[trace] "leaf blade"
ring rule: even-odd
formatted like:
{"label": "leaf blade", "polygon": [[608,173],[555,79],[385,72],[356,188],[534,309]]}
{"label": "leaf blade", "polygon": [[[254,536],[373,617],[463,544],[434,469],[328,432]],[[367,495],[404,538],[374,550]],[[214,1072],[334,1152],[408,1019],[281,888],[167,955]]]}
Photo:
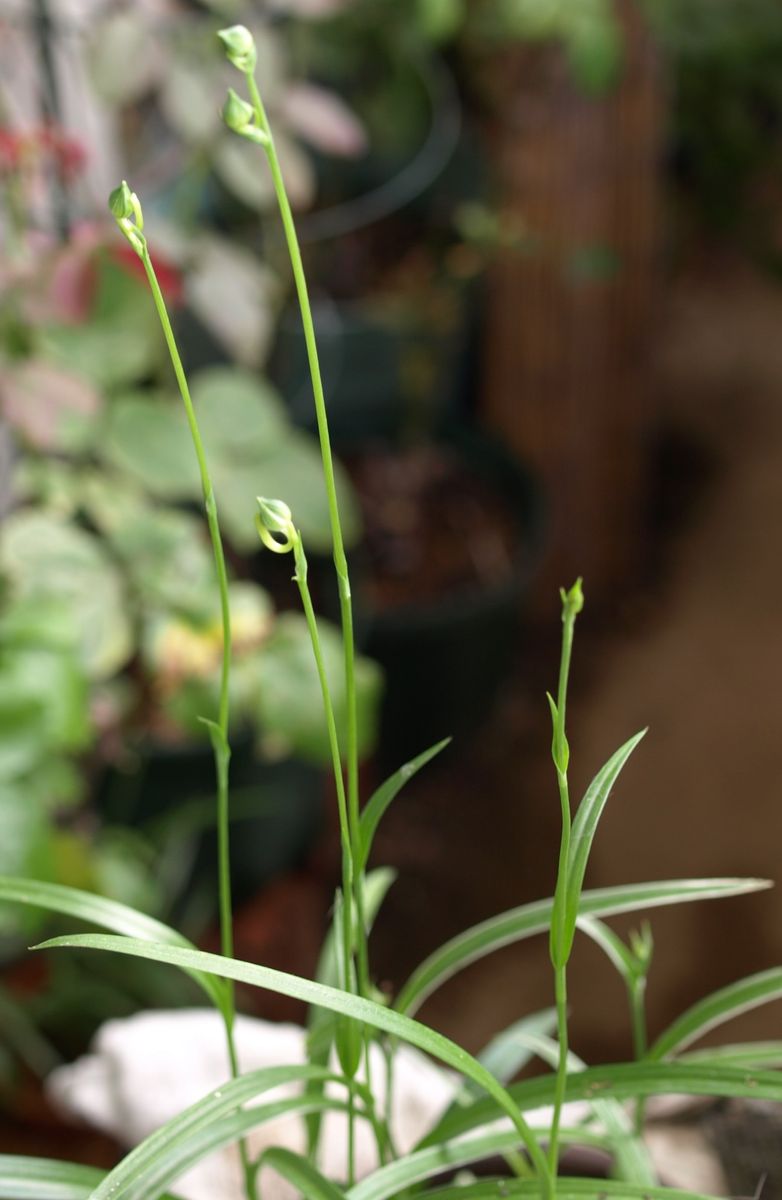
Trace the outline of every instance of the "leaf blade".
{"label": "leaf blade", "polygon": [[644,729],[625,742],[599,771],[588,787],[578,808],[572,827],[567,867],[567,879],[565,895],[565,944],[564,951],[566,958],[572,945],[581,894],[590,851],[597,827],[614,785],[631,754],[646,734]]}
{"label": "leaf blade", "polygon": [[[782,1101],[782,1074],[772,1071],[752,1071],[701,1063],[682,1062],[644,1063],[607,1064],[567,1075],[565,1101],[605,1099],[625,1100],[667,1093],[694,1095],[731,1096]],[[484,1097],[469,1107],[448,1114],[420,1144],[422,1148],[438,1141],[450,1140],[498,1118],[497,1107]],[[548,1075],[526,1080],[507,1089],[512,1099],[525,1113],[551,1103],[554,1092],[555,1075]]]}
{"label": "leaf blade", "polygon": [[[193,948],[191,943],[177,931],[154,918],[112,899],[59,884],[0,875],[0,901],[23,904],[95,924],[124,936],[136,937],[141,940]],[[191,975],[221,1012],[226,1012],[227,993],[220,981],[197,972]]]}
{"label": "leaf blade", "polygon": [[55,938],[40,944],[36,949],[77,948],[109,951],[169,964],[184,970],[197,970],[265,989],[332,1010],[354,1021],[372,1026],[415,1046],[482,1086],[500,1111],[509,1117],[518,1130],[540,1174],[548,1177],[548,1165],[538,1142],[508,1093],[482,1065],[461,1047],[431,1028],[373,1001],[270,968],[184,947],[151,943],[131,938],[100,934],[86,934]]}
{"label": "leaf blade", "polygon": [[782,967],[772,969],[743,978],[715,991],[698,1001],[676,1019],[653,1043],[646,1056],[649,1061],[659,1061],[672,1055],[715,1027],[759,1006],[782,998]]}
{"label": "leaf blade", "polygon": [[381,785],[368,800],[361,813],[359,826],[360,852],[356,868],[358,872],[364,870],[371,853],[374,837],[382,817],[393,800],[405,784],[449,744],[452,738],[445,738],[404,764]]}
{"label": "leaf blade", "polygon": [[[395,1006],[400,1012],[414,1013],[429,995],[459,971],[494,951],[548,930],[552,914],[553,900],[549,898],[509,910],[476,925],[451,939],[426,958],[412,974],[399,993]],[[608,916],[677,903],[741,895],[770,887],[770,881],[754,879],[712,878],[671,880],[591,890],[582,894],[581,912],[587,915]]]}

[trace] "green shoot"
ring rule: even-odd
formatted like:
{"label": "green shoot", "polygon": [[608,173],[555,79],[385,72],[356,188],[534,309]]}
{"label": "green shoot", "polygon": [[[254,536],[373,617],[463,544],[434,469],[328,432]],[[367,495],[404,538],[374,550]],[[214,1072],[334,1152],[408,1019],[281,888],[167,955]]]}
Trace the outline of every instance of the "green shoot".
{"label": "green shoot", "polygon": [[[163,296],[149,252],[140,201],[125,181],[110,195],[109,207],[121,231],[142,262],[151,291],[185,410],[200,473],[203,496],[219,591],[222,628],[222,657],[218,717],[217,721],[203,719],[211,738],[215,760],[217,784],[218,887],[222,954],[230,959],[234,949],[229,844],[229,698],[232,643],[227,571],[217,513],[217,506],[205,452],[186,376]],[[226,1007],[223,1011],[232,1078],[239,1077],[239,1066],[233,1030],[235,1015],[233,988],[229,983]],[[246,1145],[242,1140],[240,1150],[248,1200],[255,1200],[255,1185]]]}

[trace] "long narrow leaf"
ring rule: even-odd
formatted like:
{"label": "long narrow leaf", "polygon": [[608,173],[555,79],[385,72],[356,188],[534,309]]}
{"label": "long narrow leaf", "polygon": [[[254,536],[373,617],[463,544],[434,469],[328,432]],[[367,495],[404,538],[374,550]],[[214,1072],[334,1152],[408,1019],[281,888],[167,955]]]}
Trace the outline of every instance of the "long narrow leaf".
{"label": "long narrow leaf", "polygon": [[[469,1139],[462,1139],[414,1152],[379,1169],[353,1187],[347,1196],[347,1200],[386,1200],[447,1170],[454,1170],[512,1150],[514,1146],[514,1135],[509,1132],[493,1132]],[[613,1196],[627,1200],[660,1198],[666,1200],[710,1200],[699,1194],[647,1185],[613,1181],[559,1178],[557,1182],[557,1200],[570,1196],[587,1197],[603,1200]],[[541,1194],[538,1181],[502,1179],[454,1189],[450,1187],[429,1191],[425,1195],[438,1199],[447,1196],[457,1200],[464,1192],[478,1200],[503,1200],[504,1196],[537,1197]],[[604,1139],[583,1128],[562,1130],[563,1142],[603,1145]]]}
{"label": "long narrow leaf", "polygon": [[[515,1022],[493,1038],[478,1056],[480,1062],[503,1084],[507,1084],[525,1067],[535,1054],[530,1042],[530,1035],[550,1035],[556,1027],[556,1009],[549,1008],[529,1015]],[[470,1095],[478,1095],[474,1085],[470,1083],[465,1085]]]}
{"label": "long narrow leaf", "polygon": [[[611,1099],[595,1098],[592,1102],[593,1112],[605,1130],[615,1157],[615,1176],[631,1182],[655,1184],[656,1176],[646,1147],[636,1133],[632,1119],[621,1103]],[[543,1034],[528,1034],[524,1037],[531,1049],[547,1066],[556,1071],[559,1063],[559,1045],[554,1039]],[[567,1068],[570,1073],[582,1072],[587,1069],[585,1062],[571,1051],[567,1058]]]}
{"label": "long narrow leaf", "polygon": [[569,954],[572,943],[587,864],[596,829],[614,785],[630,755],[645,735],[645,730],[632,737],[615,753],[598,773],[587,789],[577,811],[572,827],[568,860],[565,908],[565,956]]}
{"label": "long narrow leaf", "polygon": [[754,1068],[765,1069],[782,1067],[782,1041],[774,1040],[731,1044],[701,1049],[696,1051],[689,1051],[679,1057],[679,1062],[734,1066],[738,1068]]}
{"label": "long narrow leaf", "polygon": [[[270,1121],[293,1116],[302,1117],[313,1111],[348,1113],[348,1103],[325,1097],[311,1097],[301,1095],[239,1110],[218,1119],[189,1137],[180,1137],[165,1147],[165,1151],[155,1163],[151,1164],[141,1177],[129,1179],[119,1193],[126,1200],[147,1200],[160,1195],[162,1189],[176,1182],[182,1175],[219,1150],[237,1143],[249,1133]],[[357,1116],[365,1117],[367,1113],[357,1110]],[[92,1193],[89,1200],[95,1200]]]}
{"label": "long narrow leaf", "polygon": [[[552,913],[553,900],[549,898],[511,909],[472,927],[447,942],[420,964],[403,987],[395,1003],[397,1010],[413,1015],[429,995],[461,970],[497,950],[548,930]],[[770,887],[770,881],[755,879],[714,878],[676,880],[629,885],[584,891],[581,898],[580,912],[586,915],[607,916],[685,902],[741,895]]]}
{"label": "long narrow leaf", "polygon": [[[701,1063],[678,1062],[654,1063],[643,1062],[593,1067],[567,1076],[566,1101],[604,1099],[623,1100],[662,1094],[707,1095],[782,1101],[782,1073],[758,1070],[752,1071]],[[490,1099],[483,1098],[469,1107],[450,1111],[421,1143],[421,1148],[454,1138],[481,1128],[502,1115]],[[512,1085],[507,1092],[524,1113],[550,1104],[554,1094],[555,1076],[546,1075]]]}
{"label": "long narrow leaf", "polygon": [[635,973],[636,960],[630,949],[614,931],[603,922],[592,917],[579,916],[576,923],[578,929],[592,939],[604,953],[626,983],[632,979]]}
{"label": "long narrow leaf", "polygon": [[[308,1062],[326,1067],[335,1038],[339,1018],[331,1011],[312,1006],[308,1012],[307,1052]],[[362,878],[364,918],[369,932],[386,894],[396,878],[396,872],[389,868],[377,868]],[[330,986],[338,987],[340,974],[337,953],[339,920],[336,910],[322,949],[316,975],[317,981]],[[320,1136],[321,1118],[318,1110],[314,1110],[307,1119],[308,1143],[311,1155],[315,1156]],[[322,1091],[324,1084],[317,1080],[307,1084],[307,1094],[316,1095]]]}
{"label": "long narrow leaf", "polygon": [[374,792],[362,811],[359,825],[360,851],[355,870],[359,872],[364,869],[371,853],[373,840],[381,819],[394,798],[408,781],[447,746],[451,739],[447,737],[403,765]]}
{"label": "long narrow leaf", "polygon": [[697,1002],[677,1019],[661,1034],[650,1048],[646,1057],[651,1061],[658,1061],[668,1057],[683,1049],[711,1029],[761,1005],[782,998],[782,968],[776,968],[744,978],[714,992]]}
{"label": "long narrow leaf", "polygon": [[77,948],[110,951],[169,964],[185,970],[199,970],[268,990],[311,1004],[320,1005],[351,1019],[370,1025],[417,1047],[479,1084],[492,1098],[496,1108],[509,1117],[519,1132],[539,1172],[546,1175],[548,1168],[539,1144],[508,1093],[480,1063],[463,1049],[439,1033],[412,1019],[372,1001],[308,980],[269,968],[177,946],[160,945],[111,935],[86,934],[52,939],[36,948]]}
{"label": "long narrow leaf", "polygon": [[227,1082],[222,1086],[186,1109],[160,1127],[130,1152],[105,1178],[95,1189],[93,1200],[117,1200],[133,1194],[152,1180],[157,1181],[157,1173],[174,1152],[179,1142],[195,1137],[220,1118],[267,1091],[285,1084],[329,1076],[322,1068],[298,1064],[289,1066],[276,1066],[259,1069]]}
{"label": "long narrow leaf", "polygon": [[98,1169],[48,1159],[2,1154],[0,1158],[0,1200],[87,1200],[104,1173]]}
{"label": "long narrow leaf", "polygon": [[[177,931],[154,918],[112,899],[63,885],[26,879],[20,877],[0,876],[0,902],[17,903],[76,918],[126,936],[146,941],[194,949],[191,942]],[[227,991],[222,981],[196,971],[189,973],[220,1011],[226,1012]]]}
{"label": "long narrow leaf", "polygon": [[343,1192],[318,1172],[307,1159],[284,1148],[272,1148],[262,1156],[259,1166],[261,1170],[265,1166],[272,1167],[309,1200],[345,1200]]}
{"label": "long narrow leaf", "polygon": [[[560,1177],[557,1181],[556,1194],[557,1200],[610,1200],[614,1197],[618,1200],[714,1200],[703,1194],[671,1188],[636,1185],[608,1180]],[[540,1187],[534,1180],[513,1180],[500,1179],[482,1181],[475,1184],[445,1188],[429,1193],[431,1200],[514,1200],[517,1196],[520,1200],[540,1196]]]}
{"label": "long narrow leaf", "polygon": [[[90,1200],[94,1189],[104,1176],[104,1172],[98,1169],[73,1163],[35,1157],[0,1154],[0,1200]],[[161,1196],[158,1200],[174,1200],[169,1196]]]}

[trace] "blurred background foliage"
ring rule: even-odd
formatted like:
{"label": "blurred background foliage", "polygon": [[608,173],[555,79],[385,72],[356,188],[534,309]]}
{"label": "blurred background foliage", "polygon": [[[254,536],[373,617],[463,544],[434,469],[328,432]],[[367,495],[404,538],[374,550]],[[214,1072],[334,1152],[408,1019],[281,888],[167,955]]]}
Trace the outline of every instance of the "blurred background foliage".
{"label": "blurred background foliage", "polygon": [[[0,3],[0,517],[0,870],[89,887],[203,929],[209,923],[211,767],[199,717],[214,707],[221,634],[190,440],[146,287],[105,218],[105,195],[124,176],[143,198],[150,242],[187,364],[213,472],[229,558],[236,645],[233,710],[238,841],[269,847],[248,860],[245,892],[305,859],[323,827],[326,745],[317,683],[286,567],[258,553],[252,519],[256,492],[285,497],[305,538],[340,722],[344,708],[326,509],[300,335],[269,182],[255,149],[224,130],[219,112],[230,76],[213,34],[226,21],[246,21],[259,46],[259,68],[310,276],[340,469],[343,516],[356,564],[362,752],[390,767],[446,733],[474,736],[511,671],[520,612],[547,538],[540,513],[558,502],[549,481],[533,482],[521,456],[490,437],[483,396],[497,272],[538,266],[562,253],[569,296],[590,297],[619,284],[628,264],[610,240],[587,238],[563,250],[538,215],[508,195],[508,132],[518,101],[518,67],[556,111],[610,112],[634,67],[627,15],[640,21],[656,64],[656,101],[664,113],[663,176],[667,214],[658,256],[684,261],[716,233],[779,271],[782,10],[776,0],[273,0]],[[34,1003],[27,1064],[48,1060],[36,1041],[35,1024],[60,1036],[89,992],[78,1028],[85,1035],[106,1012],[125,1011],[145,998],[77,963],[73,980],[53,979]],[[3,956],[10,965],[31,929],[8,911],[0,917]]]}

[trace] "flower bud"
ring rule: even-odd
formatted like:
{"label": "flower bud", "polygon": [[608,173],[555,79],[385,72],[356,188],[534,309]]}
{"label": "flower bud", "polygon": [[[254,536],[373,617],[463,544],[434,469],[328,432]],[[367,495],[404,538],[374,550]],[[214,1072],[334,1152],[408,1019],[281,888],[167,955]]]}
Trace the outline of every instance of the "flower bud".
{"label": "flower bud", "polygon": [[111,192],[109,199],[109,209],[116,220],[125,220],[132,219],[134,212],[132,194],[128,184],[123,180],[121,184]]}
{"label": "flower bud", "polygon": [[[276,553],[285,553],[292,549],[297,537],[291,511],[288,505],[280,500],[257,497],[258,512],[255,519],[257,531],[261,540],[266,547]],[[280,535],[285,539],[281,542],[275,535]]]}
{"label": "flower bud", "polygon": [[254,111],[251,105],[238,96],[234,89],[229,88],[222,112],[223,121],[229,129],[237,133],[241,134],[250,128],[254,119]]}
{"label": "flower bud", "polygon": [[584,597],[582,587],[582,579],[579,577],[571,588],[567,591],[560,589],[560,593],[563,607],[562,617],[563,621],[570,617],[574,617],[580,613],[584,606]]}
{"label": "flower bud", "polygon": [[109,208],[117,223],[119,228],[133,249],[139,256],[143,256],[146,248],[146,241],[143,234],[144,221],[141,205],[136,194],[130,190],[125,180],[109,195]]}
{"label": "flower bud", "polygon": [[223,44],[228,60],[239,70],[246,73],[254,70],[257,59],[257,53],[253,37],[249,30],[243,25],[234,25],[218,32],[218,36]]}

